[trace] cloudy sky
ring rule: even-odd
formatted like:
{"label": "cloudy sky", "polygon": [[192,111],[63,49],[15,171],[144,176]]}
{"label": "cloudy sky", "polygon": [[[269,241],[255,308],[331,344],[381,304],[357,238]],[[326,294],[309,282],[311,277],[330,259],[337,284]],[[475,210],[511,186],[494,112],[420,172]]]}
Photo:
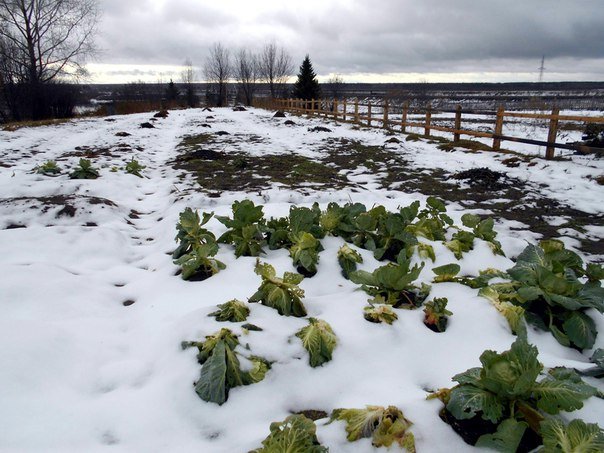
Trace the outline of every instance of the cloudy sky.
{"label": "cloudy sky", "polygon": [[579,80],[604,81],[604,0],[213,0],[98,0],[103,11],[97,41],[102,53],[88,67],[95,82],[157,81],[177,78],[185,59],[190,58],[195,66],[201,68],[213,43],[219,42],[233,51],[243,47],[259,50],[265,43],[273,41],[287,50],[298,67],[307,52],[320,79],[338,73],[348,82],[491,81],[537,81],[542,56],[546,56],[544,81]]}

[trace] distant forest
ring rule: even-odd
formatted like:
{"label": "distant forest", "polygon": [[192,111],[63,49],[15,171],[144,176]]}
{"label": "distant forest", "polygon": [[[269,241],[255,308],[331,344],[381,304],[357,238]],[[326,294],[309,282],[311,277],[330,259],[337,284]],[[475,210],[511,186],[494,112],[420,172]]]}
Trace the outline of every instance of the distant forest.
{"label": "distant forest", "polygon": [[[408,102],[413,106],[421,107],[429,103],[435,108],[448,109],[460,104],[466,109],[479,110],[490,110],[502,105],[508,109],[550,108],[554,106],[565,109],[604,110],[604,82],[562,82],[538,83],[516,82],[514,83],[340,83],[335,86],[329,83],[321,84],[323,98],[377,100],[387,99],[394,104]],[[146,83],[138,82],[125,84],[101,84],[80,86],[80,104],[110,103],[127,101],[158,102],[165,100],[168,87],[168,83]],[[212,105],[214,84],[194,83],[192,87],[200,105]],[[229,104],[233,105],[242,101],[237,83],[229,83],[228,88]],[[255,92],[255,97],[269,97],[270,93],[268,84],[258,83]],[[175,82],[172,89],[184,96],[190,85]],[[293,85],[286,85],[279,96],[290,97]]]}

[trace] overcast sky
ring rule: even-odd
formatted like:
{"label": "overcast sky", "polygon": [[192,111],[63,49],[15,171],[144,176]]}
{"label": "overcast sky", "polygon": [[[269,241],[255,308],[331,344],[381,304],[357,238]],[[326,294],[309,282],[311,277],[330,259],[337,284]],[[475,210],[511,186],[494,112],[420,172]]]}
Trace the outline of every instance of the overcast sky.
{"label": "overcast sky", "polygon": [[197,67],[202,67],[210,46],[216,41],[233,50],[243,47],[258,49],[266,42],[274,41],[290,53],[297,68],[306,54],[310,55],[316,73],[322,78],[338,73],[348,82],[489,81],[537,81],[542,56],[546,56],[544,81],[577,80],[604,81],[604,0],[213,0],[99,0],[103,12],[97,42],[102,52],[89,67],[95,82],[151,81],[177,79],[181,64],[189,57]]}

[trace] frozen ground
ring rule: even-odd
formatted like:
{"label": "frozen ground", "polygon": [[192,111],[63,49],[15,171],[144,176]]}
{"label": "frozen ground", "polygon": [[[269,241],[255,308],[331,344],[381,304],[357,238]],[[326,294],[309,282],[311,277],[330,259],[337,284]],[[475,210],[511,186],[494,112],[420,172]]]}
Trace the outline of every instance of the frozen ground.
{"label": "frozen ground", "polygon": [[[235,112],[222,108],[210,113],[198,110],[174,111],[152,129],[138,128],[148,115],[82,120],[51,127],[30,128],[0,133],[0,374],[0,452],[116,451],[243,452],[260,446],[271,421],[279,421],[297,410],[396,405],[412,422],[419,452],[473,451],[438,416],[440,401],[425,401],[426,391],[451,386],[451,376],[479,364],[478,357],[484,349],[507,350],[514,339],[504,318],[475,290],[453,283],[433,284],[432,297],[448,297],[452,315],[447,332],[438,335],[424,327],[422,311],[398,311],[399,319],[391,326],[367,323],[361,314],[368,296],[340,275],[336,254],[342,240],[326,237],[317,275],[302,282],[308,314],[329,321],[339,339],[332,361],[320,368],[311,368],[295,333],[307,321],[279,316],[274,310],[253,304],[249,321],[266,329],[240,336],[253,352],[274,362],[265,380],[255,385],[234,388],[223,407],[201,401],[192,389],[200,370],[193,350],[181,351],[180,341],[202,339],[226,326],[206,316],[219,304],[234,298],[245,300],[256,291],[260,278],[253,273],[254,258],[235,258],[231,247],[222,246],[218,257],[228,268],[204,282],[181,281],[171,260],[177,216],[186,206],[228,216],[232,201],[248,198],[265,205],[266,217],[286,215],[290,205],[352,201],[394,209],[418,199],[424,203],[427,195],[395,181],[383,182],[388,169],[348,168],[338,170],[345,182],[335,185],[301,184],[295,188],[261,179],[262,188],[245,193],[237,190],[201,190],[192,174],[171,167],[183,138],[203,133],[214,136],[211,146],[225,153],[244,153],[250,161],[273,155],[287,161],[296,155],[315,161],[328,155],[333,139],[355,140],[382,148],[389,137],[380,132],[293,117],[297,126],[287,126],[264,111]],[[594,221],[579,233],[558,216],[547,217],[569,246],[579,245],[580,235],[601,240],[604,188],[590,178],[604,175],[604,163],[584,157],[560,162],[523,162],[513,169],[503,165],[504,154],[439,151],[431,142],[388,143],[388,152],[403,156],[410,172],[443,171],[450,173],[485,166],[543,191],[558,203],[581,212]],[[496,228],[508,258],[493,255],[483,242],[461,260],[462,272],[473,273],[488,267],[508,268],[527,242],[540,237],[520,223],[499,218]],[[538,347],[544,366],[586,367],[590,351],[581,353],[561,346],[548,334],[530,330],[528,339]],[[343,424],[317,421],[319,440],[335,452],[375,451],[368,439],[348,444]],[[89,156],[102,175],[98,180],[70,180],[67,175],[81,156]],[[427,264],[419,280],[429,282],[432,278],[431,268],[453,261],[453,254],[440,243],[434,243],[438,261]],[[601,422],[604,402],[592,398],[577,415],[590,422]],[[279,273],[294,270],[286,251],[269,252],[264,260],[274,265]],[[52,158],[63,168],[63,175],[52,178],[35,174],[30,170]],[[125,173],[122,168],[132,156],[145,166],[142,179]],[[464,212],[487,212],[479,207],[472,211],[457,201],[448,203],[448,211],[457,222]],[[361,250],[367,271],[378,265],[369,252]],[[307,126],[327,125],[333,132],[308,133]],[[208,227],[219,235],[225,228],[213,219]],[[594,312],[600,333],[604,328],[603,317]],[[597,261],[604,255],[603,250],[590,256]],[[239,323],[227,326],[242,334]],[[131,136],[115,137],[116,132],[129,132]],[[601,334],[594,348],[604,346]],[[521,201],[507,200],[509,207]],[[214,137],[221,130],[230,134]]]}

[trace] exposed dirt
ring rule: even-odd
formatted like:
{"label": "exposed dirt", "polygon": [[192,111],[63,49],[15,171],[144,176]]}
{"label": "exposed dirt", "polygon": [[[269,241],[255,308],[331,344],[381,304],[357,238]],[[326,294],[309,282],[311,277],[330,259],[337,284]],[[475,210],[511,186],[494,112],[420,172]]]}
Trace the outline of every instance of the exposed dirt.
{"label": "exposed dirt", "polygon": [[332,132],[332,130],[328,128],[320,126],[314,126],[316,127],[308,128],[309,133],[310,132]]}
{"label": "exposed dirt", "polygon": [[185,137],[177,147],[182,153],[170,163],[176,168],[195,174],[202,190],[214,194],[226,191],[260,191],[269,187],[274,183],[279,183],[285,186],[296,189],[317,185],[334,188],[341,188],[349,184],[345,176],[338,174],[338,169],[296,154],[268,154],[252,157],[245,153],[237,151],[226,152],[224,148],[225,140],[229,140],[229,144],[249,141],[250,136],[239,135],[235,136],[226,136],[222,139],[206,134]]}
{"label": "exposed dirt", "polygon": [[[6,205],[23,204],[29,209],[38,209],[40,213],[44,214],[48,212],[52,209],[61,208],[55,215],[56,218],[65,217],[75,217],[78,211],[76,204],[103,205],[115,207],[118,206],[110,200],[103,198],[91,196],[65,195],[57,195],[49,197],[21,197],[0,199],[0,205]],[[8,225],[5,229],[18,228],[23,228],[27,225]],[[86,226],[96,226],[96,224],[86,224]]]}
{"label": "exposed dirt", "polygon": [[74,151],[63,154],[58,160],[70,157],[78,157],[82,158],[93,159],[101,156],[106,157],[116,157],[112,152],[111,148],[101,147],[77,146]]}
{"label": "exposed dirt", "polygon": [[[472,186],[480,188],[486,191],[495,191],[504,189],[512,183],[504,173],[493,171],[485,167],[480,168],[476,168],[456,173],[452,177],[456,179],[465,181]],[[518,185],[517,181],[514,185]]]}
{"label": "exposed dirt", "polygon": [[[481,435],[486,434],[493,434],[496,430],[496,425],[488,421],[483,420],[481,416],[477,415],[471,419],[461,420],[457,419],[444,408],[439,414],[440,418],[446,423],[450,425],[453,429],[464,441],[470,445],[475,445]],[[527,429],[516,451],[518,453],[527,453],[534,450],[537,447],[542,444],[540,437],[534,433],[531,429]]]}
{"label": "exposed dirt", "polygon": [[314,421],[328,417],[328,413],[322,410],[318,410],[311,409],[307,410],[304,410],[292,412],[290,413],[298,415],[303,415],[307,418]]}

